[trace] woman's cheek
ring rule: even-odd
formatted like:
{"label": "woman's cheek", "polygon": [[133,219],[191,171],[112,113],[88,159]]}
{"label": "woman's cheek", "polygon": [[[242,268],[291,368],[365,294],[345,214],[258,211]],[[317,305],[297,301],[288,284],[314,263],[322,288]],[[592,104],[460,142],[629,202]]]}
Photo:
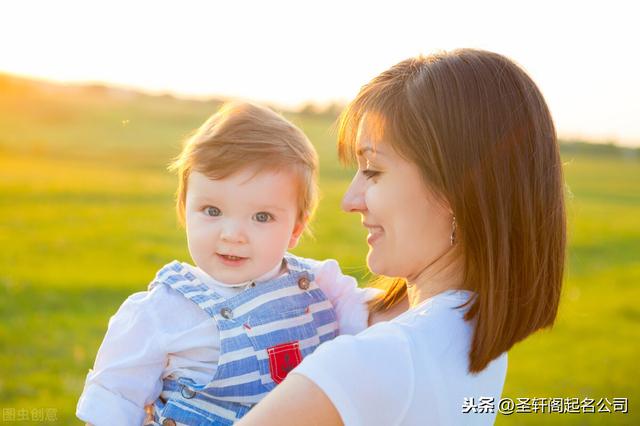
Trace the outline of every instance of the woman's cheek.
{"label": "woman's cheek", "polygon": [[389,192],[385,190],[384,184],[375,182],[369,186],[365,199],[367,203],[368,210],[372,212],[376,220],[383,220],[384,218],[385,206],[389,205],[389,203],[393,201]]}

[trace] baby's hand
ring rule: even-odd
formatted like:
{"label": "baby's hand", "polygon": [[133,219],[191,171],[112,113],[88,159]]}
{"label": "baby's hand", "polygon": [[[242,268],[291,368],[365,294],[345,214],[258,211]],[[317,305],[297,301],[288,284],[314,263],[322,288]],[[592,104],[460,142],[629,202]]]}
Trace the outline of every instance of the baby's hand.
{"label": "baby's hand", "polygon": [[145,406],[146,417],[144,422],[143,425],[146,425],[150,423],[153,423],[153,412],[154,412],[152,403],[150,404]]}

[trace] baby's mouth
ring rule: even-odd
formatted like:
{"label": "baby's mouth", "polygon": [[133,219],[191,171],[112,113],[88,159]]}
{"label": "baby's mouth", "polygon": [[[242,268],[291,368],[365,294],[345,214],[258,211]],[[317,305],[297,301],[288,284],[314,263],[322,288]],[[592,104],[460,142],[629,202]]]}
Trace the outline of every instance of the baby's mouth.
{"label": "baby's mouth", "polygon": [[218,256],[224,260],[232,262],[237,262],[242,261],[248,259],[247,257],[243,257],[234,255],[227,254],[217,253]]}
{"label": "baby's mouth", "polygon": [[237,256],[231,255],[220,255],[223,257],[229,260],[240,260],[245,258]]}

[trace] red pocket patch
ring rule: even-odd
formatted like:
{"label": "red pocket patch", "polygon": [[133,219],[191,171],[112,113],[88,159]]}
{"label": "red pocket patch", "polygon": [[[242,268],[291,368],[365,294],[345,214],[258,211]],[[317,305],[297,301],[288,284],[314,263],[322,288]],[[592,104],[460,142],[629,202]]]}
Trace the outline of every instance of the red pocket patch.
{"label": "red pocket patch", "polygon": [[283,344],[277,345],[267,349],[269,360],[270,373],[271,377],[276,384],[278,384],[284,380],[289,372],[295,368],[301,362],[302,358],[299,346],[299,342],[296,341]]}

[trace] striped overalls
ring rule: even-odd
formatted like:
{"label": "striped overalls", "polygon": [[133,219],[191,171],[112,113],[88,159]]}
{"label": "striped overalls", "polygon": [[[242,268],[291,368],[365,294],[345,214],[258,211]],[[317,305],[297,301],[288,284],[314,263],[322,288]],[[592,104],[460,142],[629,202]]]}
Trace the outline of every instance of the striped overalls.
{"label": "striped overalls", "polygon": [[302,259],[287,253],[285,257],[288,271],[285,275],[258,284],[252,283],[245,291],[226,299],[201,282],[178,262],[174,261],[161,269],[150,286],[167,285],[195,303],[215,320],[220,333],[220,355],[215,375],[208,384],[199,384],[190,379],[170,376],[165,379],[160,397],[154,405],[154,425],[231,425],[245,414],[271,390],[307,355],[314,351],[319,344],[338,336],[338,325],[333,307],[315,283],[310,266]]}

